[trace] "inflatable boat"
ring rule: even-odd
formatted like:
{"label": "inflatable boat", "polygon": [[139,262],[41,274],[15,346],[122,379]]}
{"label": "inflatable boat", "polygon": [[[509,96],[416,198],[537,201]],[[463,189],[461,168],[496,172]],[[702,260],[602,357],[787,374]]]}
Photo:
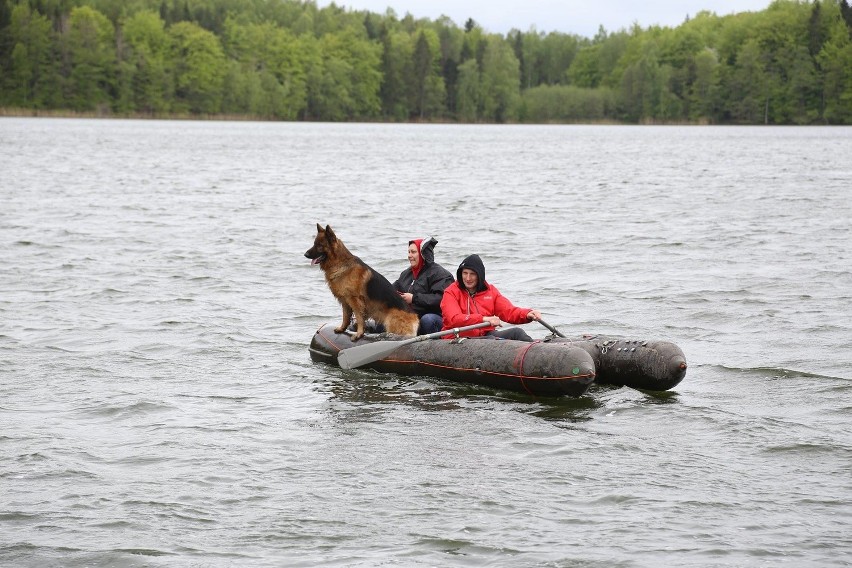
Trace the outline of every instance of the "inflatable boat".
{"label": "inflatable boat", "polygon": [[626,386],[647,390],[669,390],[685,377],[686,362],[682,351],[674,344],[662,341],[646,341],[596,336],[585,336],[574,339],[551,335],[542,340],[531,342],[484,338],[453,338],[451,331],[443,332],[447,340],[426,336],[400,341],[398,337],[387,334],[367,334],[353,343],[351,332],[335,333],[333,324],[325,324],[316,331],[310,343],[309,351],[312,361],[350,368],[348,364],[340,365],[341,355],[371,349],[364,346],[381,347],[380,342],[387,342],[387,354],[373,360],[368,357],[355,367],[410,376],[426,376],[541,396],[581,396],[594,382]]}
{"label": "inflatable boat", "polygon": [[596,374],[595,383],[625,386],[641,390],[658,391],[670,390],[681,382],[686,375],[687,365],[683,351],[674,343],[658,340],[641,340],[591,335],[586,335],[576,339],[556,337],[546,339],[557,344],[569,344],[583,349],[594,359]]}

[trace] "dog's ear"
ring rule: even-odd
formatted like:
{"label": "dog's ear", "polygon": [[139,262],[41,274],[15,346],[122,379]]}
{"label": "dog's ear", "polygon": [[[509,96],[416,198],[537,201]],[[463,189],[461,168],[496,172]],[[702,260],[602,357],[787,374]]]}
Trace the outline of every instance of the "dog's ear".
{"label": "dog's ear", "polygon": [[317,232],[322,234],[323,230],[322,226],[318,223],[317,224]]}
{"label": "dog's ear", "polygon": [[337,239],[335,234],[331,228],[330,225],[326,225],[325,229],[325,233],[326,239],[329,243],[334,243]]}

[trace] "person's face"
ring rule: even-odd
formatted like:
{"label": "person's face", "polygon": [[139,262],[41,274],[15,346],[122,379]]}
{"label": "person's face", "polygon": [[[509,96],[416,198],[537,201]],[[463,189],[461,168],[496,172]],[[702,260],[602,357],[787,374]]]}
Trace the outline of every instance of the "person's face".
{"label": "person's face", "polygon": [[476,272],[471,269],[466,268],[462,270],[462,280],[464,285],[467,290],[472,291],[476,289],[478,282],[478,276]]}
{"label": "person's face", "polygon": [[418,248],[415,243],[411,243],[408,248],[408,252],[407,254],[409,262],[412,268],[416,267],[419,261],[420,257],[419,253]]}

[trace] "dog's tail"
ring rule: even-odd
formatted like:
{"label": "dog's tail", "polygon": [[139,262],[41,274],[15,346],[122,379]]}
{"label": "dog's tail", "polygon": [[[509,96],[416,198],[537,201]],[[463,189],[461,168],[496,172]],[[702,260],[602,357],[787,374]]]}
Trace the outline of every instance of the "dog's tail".
{"label": "dog's tail", "polygon": [[417,335],[419,324],[419,319],[416,313],[397,309],[392,309],[387,313],[384,324],[388,332],[398,335],[413,337]]}

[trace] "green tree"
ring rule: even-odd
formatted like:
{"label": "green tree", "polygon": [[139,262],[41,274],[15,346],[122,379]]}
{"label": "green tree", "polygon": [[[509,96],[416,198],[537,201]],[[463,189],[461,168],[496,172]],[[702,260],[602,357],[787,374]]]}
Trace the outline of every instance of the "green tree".
{"label": "green tree", "polygon": [[256,116],[269,117],[273,116],[273,112],[268,102],[267,93],[262,82],[262,77],[266,73],[253,70],[229,58],[223,80],[223,93],[221,107],[223,113],[230,114],[244,114]]}
{"label": "green tree", "polygon": [[[464,62],[471,58],[475,58],[479,66],[481,67],[486,41],[484,32],[479,26],[475,25],[468,29],[467,25],[463,40],[461,52],[461,62]],[[472,23],[472,20],[467,21]]]}
{"label": "green tree", "polygon": [[697,29],[691,26],[683,26],[674,29],[665,28],[660,30],[658,39],[660,54],[659,58],[662,72],[666,75],[665,82],[665,88],[661,95],[660,108],[658,114],[660,118],[670,119],[677,118],[670,115],[673,106],[683,107],[677,114],[689,115],[690,93],[692,84],[695,79],[695,57],[702,51],[704,44]]}
{"label": "green tree", "polygon": [[168,110],[173,94],[171,77],[168,66],[171,50],[170,37],[165,29],[165,25],[158,13],[146,10],[135,13],[126,20],[122,28],[123,36],[129,47],[129,62],[133,70],[131,84],[133,109],[148,112],[163,112]]}
{"label": "green tree", "polygon": [[781,124],[808,124],[818,120],[820,113],[820,83],[813,59],[808,52],[808,48],[804,45],[791,45],[776,55],[776,98],[777,103],[772,110],[772,121]]}
{"label": "green tree", "polygon": [[608,35],[602,28],[593,42],[583,45],[574,58],[567,72],[568,81],[575,86],[594,88],[600,86],[616,87],[620,84],[624,70],[618,68],[628,51],[631,38],[626,32],[620,32]]}
{"label": "green tree", "polygon": [[604,120],[613,116],[615,109],[615,94],[608,88],[589,89],[572,86],[550,85],[542,85],[524,91],[523,97],[527,111],[527,119],[536,122],[573,122],[593,120]]}
{"label": "green tree", "polygon": [[661,65],[659,61],[658,48],[655,41],[649,40],[642,45],[642,51],[640,59],[628,67],[623,75],[621,97],[627,120],[636,121],[659,118],[667,119],[676,118],[673,108],[677,102],[676,97],[671,93],[668,84],[671,74],[671,67],[667,65]]}
{"label": "green tree", "polygon": [[730,70],[724,82],[724,87],[727,94],[726,109],[728,117],[734,122],[758,124],[768,122],[768,112],[770,85],[770,80],[765,71],[762,61],[762,54],[756,40],[752,39],[745,42],[738,54],[735,64]]}
{"label": "green tree", "polygon": [[821,50],[826,37],[826,26],[822,14],[822,5],[819,0],[815,0],[812,7],[810,17],[808,23],[808,51],[812,57],[816,57]]}
{"label": "green tree", "polygon": [[87,6],[83,6],[71,9],[69,23],[68,40],[71,69],[69,80],[70,106],[78,110],[87,110],[108,107],[112,99],[116,73],[115,30],[112,23],[101,13]]}
{"label": "green tree", "polygon": [[532,28],[529,32],[522,34],[518,34],[518,41],[516,44],[516,56],[519,60],[521,75],[521,85],[523,89],[528,89],[541,84],[541,72],[544,56],[544,46],[542,40],[542,36]]}
{"label": "green tree", "polygon": [[0,64],[0,69],[5,67],[9,68],[2,83],[3,89],[2,98],[3,104],[24,107],[42,107],[44,102],[44,89],[48,86],[51,77],[56,71],[51,62],[52,36],[51,23],[47,18],[25,5],[17,5],[11,11],[8,31],[9,35],[8,41],[12,47],[10,61],[7,66]]}
{"label": "green tree", "polygon": [[413,54],[412,69],[412,92],[413,106],[415,111],[422,118],[425,113],[425,104],[427,87],[429,83],[429,78],[433,74],[432,55],[428,41],[425,36],[425,33],[421,30],[417,37]]}
{"label": "green tree", "polygon": [[601,84],[602,73],[600,69],[600,56],[601,44],[589,46],[581,50],[574,59],[571,66],[567,72],[569,83],[576,86],[586,88],[594,88]]}
{"label": "green tree", "polygon": [[383,114],[398,120],[405,120],[409,118],[410,110],[408,97],[406,75],[409,71],[409,63],[412,59],[411,37],[406,32],[385,30],[382,39],[382,53],[381,62],[382,82],[380,88],[380,97]]}
{"label": "green tree", "polygon": [[826,122],[833,124],[852,124],[852,41],[845,22],[840,19],[832,21],[827,31],[827,39],[817,57],[823,76],[823,86],[824,108],[823,117]]}
{"label": "green tree", "polygon": [[443,80],[445,95],[445,108],[449,113],[454,115],[456,111],[456,103],[455,96],[458,77],[458,67],[461,61],[461,54],[465,33],[447,17],[443,16],[436,21],[435,29],[440,42],[439,75]]}
{"label": "green tree", "polygon": [[568,71],[579,50],[579,40],[574,36],[552,32],[541,38],[541,50],[538,63],[539,63],[540,82],[548,84],[566,84],[568,80]]}
{"label": "green tree", "polygon": [[442,110],[445,94],[444,83],[440,73],[439,39],[432,30],[421,30],[417,37],[412,57],[411,106],[420,118],[437,115]]}
{"label": "green tree", "polygon": [[309,116],[317,119],[338,121],[357,118],[371,118],[379,115],[381,108],[379,93],[381,82],[381,45],[356,37],[352,31],[347,29],[339,34],[326,34],[313,43],[314,58],[309,61],[307,75],[308,99],[307,111]]}
{"label": "green tree", "polygon": [[270,22],[244,25],[229,17],[224,24],[223,39],[227,54],[232,60],[225,78],[225,98],[222,107],[230,112],[245,113],[290,120],[296,119],[305,111],[307,104],[306,58],[303,43],[288,30],[279,27]]}
{"label": "green tree", "polygon": [[621,31],[620,32],[609,34],[606,39],[600,45],[600,49],[598,57],[598,68],[601,80],[599,85],[614,88],[618,86],[620,78],[619,71],[619,66],[622,61],[630,50],[634,48],[632,38],[627,32]]}
{"label": "green tree", "polygon": [[381,46],[364,38],[356,37],[349,31],[340,36],[343,45],[338,45],[340,58],[346,60],[351,68],[351,74],[349,80],[354,103],[353,116],[360,118],[373,118],[380,115],[381,109],[381,102],[379,96],[382,78],[381,73]]}
{"label": "green tree", "polygon": [[[11,16],[12,8],[6,0],[2,0],[0,3],[0,32],[9,25],[11,21]],[[7,55],[5,45],[0,45],[0,58],[1,58]],[[2,37],[1,33],[0,37]]]}
{"label": "green tree", "polygon": [[[805,124],[817,122],[852,124],[850,84],[852,13],[847,0],[774,0],[764,10],[720,16],[705,11],[675,27],[633,27],[610,34],[602,26],[592,39],[568,34],[511,31],[507,36],[487,33],[471,18],[461,28],[444,16],[432,21],[407,15],[400,20],[390,8],[382,14],[299,0],[0,0],[0,105],[109,111],[236,113],[288,120],[321,118],[327,120],[439,118],[445,116],[474,121],[583,120],[619,118],[627,121],[690,120],[735,123]],[[544,89],[549,85],[573,88]]]}
{"label": "green tree", "polygon": [[194,23],[181,21],[169,28],[170,42],[172,51],[171,56],[174,67],[175,101],[173,110],[197,113],[217,113],[220,109],[226,67],[224,54],[218,37]]}
{"label": "green tree", "polygon": [[694,64],[695,76],[691,86],[690,97],[690,113],[689,118],[693,120],[711,120],[716,114],[717,98],[719,74],[718,72],[719,64],[715,53],[712,49],[706,48],[694,57]]}
{"label": "green tree", "polygon": [[840,0],[839,5],[841,15],[848,28],[850,35],[852,35],[852,8],[846,0]]}
{"label": "green tree", "polygon": [[480,102],[481,94],[479,69],[475,59],[469,59],[459,66],[459,73],[456,98],[457,102],[457,110],[459,119],[465,122],[477,122],[480,116]]}
{"label": "green tree", "polygon": [[499,122],[511,121],[517,118],[520,99],[519,91],[520,87],[519,63],[510,46],[504,42],[497,36],[491,36],[488,41],[484,52],[481,75],[481,105],[483,116],[489,119]]}

